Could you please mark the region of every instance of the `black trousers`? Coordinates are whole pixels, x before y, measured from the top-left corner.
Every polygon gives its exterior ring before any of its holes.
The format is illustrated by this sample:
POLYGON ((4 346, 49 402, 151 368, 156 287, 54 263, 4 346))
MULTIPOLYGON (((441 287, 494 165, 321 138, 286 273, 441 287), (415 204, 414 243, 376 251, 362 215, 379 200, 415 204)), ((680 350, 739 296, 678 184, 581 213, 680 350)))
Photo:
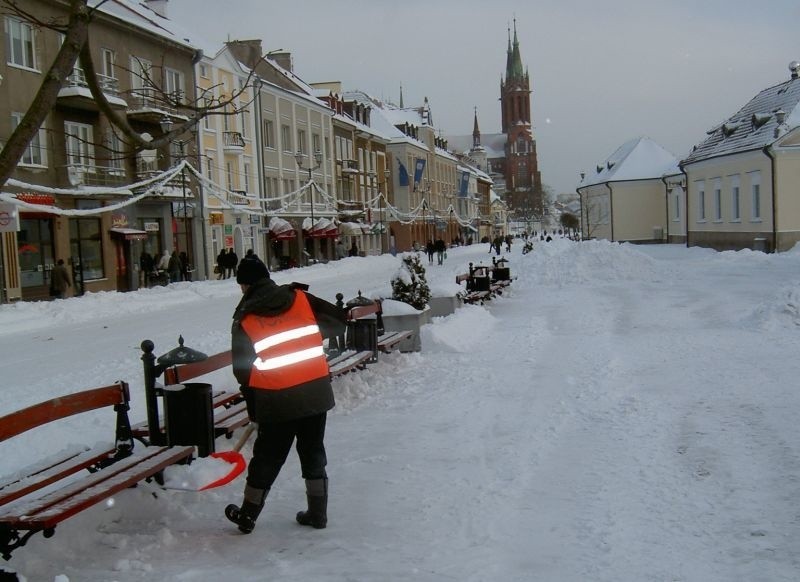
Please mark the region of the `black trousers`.
POLYGON ((247 483, 252 487, 260 489, 270 489, 288 456, 293 443, 296 438, 296 448, 300 461, 303 479, 320 479, 328 477, 325 470, 327 463, 324 441, 327 413, 284 422, 269 422, 259 423, 257 435, 248 469, 247 483))

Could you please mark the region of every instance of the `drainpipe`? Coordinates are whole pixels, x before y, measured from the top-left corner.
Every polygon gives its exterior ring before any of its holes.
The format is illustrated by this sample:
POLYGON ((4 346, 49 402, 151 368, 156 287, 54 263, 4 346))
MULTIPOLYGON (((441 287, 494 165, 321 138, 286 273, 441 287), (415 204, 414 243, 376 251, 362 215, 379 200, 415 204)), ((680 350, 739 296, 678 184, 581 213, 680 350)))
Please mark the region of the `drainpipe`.
POLYGON ((773 252, 778 253, 777 226, 776 192, 776 159, 770 146, 763 147, 762 152, 770 159, 771 165, 771 175, 772 197, 772 219, 773 241, 773 252))
POLYGON ((679 162, 678 166, 681 171, 686 177, 686 182, 684 191, 685 197, 685 209, 686 239, 685 244, 688 249, 689 247, 689 223, 689 189, 690 187, 688 178, 688 174, 685 169, 683 162, 679 162))
POLYGON ((663 175, 661 179, 665 187, 665 214, 666 238, 666 242, 669 243, 669 224, 670 220, 669 215, 669 190, 666 179, 663 175))
POLYGON ((614 232, 614 222, 613 199, 613 191, 611 185, 611 181, 605 183, 605 185, 608 189, 609 193, 610 219, 611 233, 611 242, 616 242, 614 232))
POLYGON ((581 240, 584 240, 583 232, 584 230, 584 216, 583 201, 582 194, 580 188, 576 188, 576 192, 579 196, 580 214, 581 240))

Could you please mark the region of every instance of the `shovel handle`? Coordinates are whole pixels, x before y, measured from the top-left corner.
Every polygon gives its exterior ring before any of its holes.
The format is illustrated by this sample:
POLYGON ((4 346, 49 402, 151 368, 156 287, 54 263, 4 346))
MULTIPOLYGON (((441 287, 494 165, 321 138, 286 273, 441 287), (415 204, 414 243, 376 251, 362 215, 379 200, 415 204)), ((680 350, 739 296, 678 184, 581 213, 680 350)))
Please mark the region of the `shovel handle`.
POLYGON ((241 449, 250 437, 257 427, 257 424, 253 422, 250 422, 245 429, 245 430, 235 445, 232 450, 237 452, 241 450, 241 449))

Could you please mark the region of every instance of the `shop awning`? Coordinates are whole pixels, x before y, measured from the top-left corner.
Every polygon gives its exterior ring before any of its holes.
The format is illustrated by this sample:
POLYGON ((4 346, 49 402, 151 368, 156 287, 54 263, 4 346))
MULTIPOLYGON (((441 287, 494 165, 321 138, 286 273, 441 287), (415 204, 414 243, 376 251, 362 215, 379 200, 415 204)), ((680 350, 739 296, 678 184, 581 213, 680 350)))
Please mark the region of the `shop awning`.
POLYGON ((110 229, 111 235, 126 240, 146 240, 148 237, 148 233, 143 230, 129 228, 118 227, 110 229))
POLYGON ((329 238, 338 236, 338 230, 335 224, 329 219, 322 217, 315 221, 312 226, 311 218, 306 218, 303 222, 304 235, 308 237, 317 238, 329 238))
POLYGON ((276 240, 287 240, 296 238, 297 234, 292 225, 287 221, 278 217, 272 217, 268 225, 270 237, 276 240))
POLYGON ((361 227, 360 223, 352 222, 341 222, 339 226, 339 231, 342 235, 359 236, 363 234, 363 231, 361 227))

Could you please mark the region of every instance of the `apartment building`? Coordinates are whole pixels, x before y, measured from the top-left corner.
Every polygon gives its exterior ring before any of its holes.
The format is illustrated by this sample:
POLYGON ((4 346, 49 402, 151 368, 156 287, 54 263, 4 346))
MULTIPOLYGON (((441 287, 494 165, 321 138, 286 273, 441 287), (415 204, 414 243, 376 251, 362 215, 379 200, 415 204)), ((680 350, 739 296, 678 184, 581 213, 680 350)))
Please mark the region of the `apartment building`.
MULTIPOLYGON (((192 188, 181 182, 160 185, 160 189, 131 204, 129 200, 147 189, 131 190, 130 186, 169 168, 173 160, 167 148, 136 153, 101 110, 89 90, 85 73, 77 63, 48 115, 23 156, 13 177, 17 182, 5 187, 19 202, 19 231, 2 234, 3 301, 47 298, 50 272, 57 259, 64 259, 74 277, 74 292, 134 289, 147 282, 139 272, 139 256, 144 249, 152 252, 191 251, 191 224, 187 217, 187 199, 194 199, 192 188)), ((198 53, 173 23, 139 3, 128 0, 110 0, 99 5, 90 25, 90 49, 100 87, 110 105, 140 135, 159 136, 165 120, 176 124, 187 119, 185 112, 165 106, 165 96, 181 101, 195 82, 192 62, 198 53)), ((7 140, 30 106, 64 39, 61 34, 12 14, 3 15, 4 38, 0 68, 0 140, 7 140)), ((67 20, 69 3, 40 0, 26 0, 25 9, 40 21, 67 20)))

